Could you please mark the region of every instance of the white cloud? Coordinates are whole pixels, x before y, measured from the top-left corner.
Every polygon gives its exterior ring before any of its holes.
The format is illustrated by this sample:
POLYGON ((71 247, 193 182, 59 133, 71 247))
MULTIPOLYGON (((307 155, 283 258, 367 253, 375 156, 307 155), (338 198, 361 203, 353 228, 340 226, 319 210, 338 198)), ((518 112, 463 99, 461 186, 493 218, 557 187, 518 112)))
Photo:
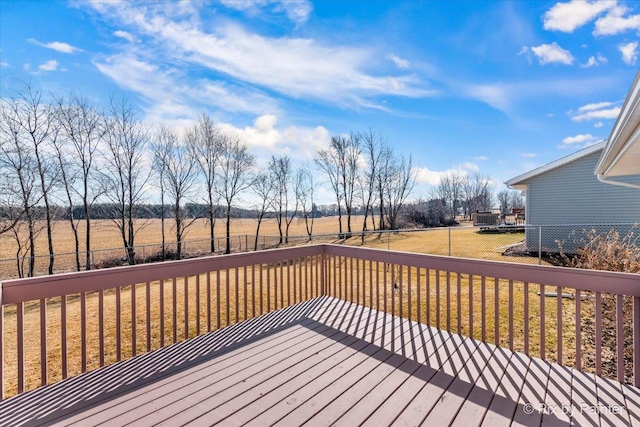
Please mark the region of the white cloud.
POLYGON ((468 176, 472 172, 476 172, 480 170, 477 164, 466 162, 443 171, 439 171, 431 170, 427 167, 415 167, 414 171, 416 174, 416 182, 420 184, 427 184, 433 186, 438 185, 443 177, 447 175, 454 174, 462 176, 468 176))
POLYGON ((590 56, 586 63, 582 64, 581 65, 582 68, 589 68, 594 66, 598 66, 602 64, 606 64, 609 60, 607 58, 598 53, 596 56, 590 56))
POLYGON ((0 63, 0 67, 9 67, 9 63, 6 61, 1 61, 0 63))
POLYGON ((474 157, 474 160, 479 161, 488 161, 489 159, 488 157, 481 155, 479 156, 474 157))
MULTIPOLYGON (((607 107, 611 106, 614 104, 611 102, 600 102, 598 103, 593 103, 587 104, 578 108, 578 111, 581 112, 597 110, 607 107)), ((567 113, 571 115, 571 110, 567 113)))
POLYGON ((477 99, 498 110, 503 111, 509 111, 511 108, 511 97, 508 88, 500 84, 481 84, 479 85, 465 85, 461 88, 466 95, 472 98, 477 99))
POLYGON ((238 10, 246 10, 255 12, 255 11, 272 4, 274 11, 278 12, 282 11, 286 13, 287 17, 298 24, 306 23, 313 9, 312 4, 306 0, 222 0, 222 4, 228 7, 238 10))
POLYGON ((32 66, 28 63, 24 63, 22 68, 23 68, 24 71, 30 71, 31 67, 32 66))
POLYGON ((59 65, 58 61, 54 60, 49 60, 39 66, 39 70, 44 71, 56 71, 59 65))
POLYGON ((245 83, 262 86, 294 98, 307 97, 326 101, 343 106, 375 106, 366 98, 382 95, 391 95, 407 97, 422 97, 434 95, 435 91, 425 89, 423 83, 415 74, 389 75, 374 75, 368 71, 380 56, 370 48, 324 45, 313 39, 282 37, 268 37, 253 33, 241 26, 228 23, 217 25, 208 25, 206 30, 199 24, 197 19, 179 19, 165 10, 164 5, 137 7, 138 3, 108 3, 90 3, 94 8, 108 17, 129 26, 154 39, 153 46, 158 46, 159 51, 154 51, 155 57, 181 61, 187 65, 205 67, 245 83))
POLYGON ((572 117, 572 120, 577 122, 594 120, 595 119, 616 119, 620 113, 621 107, 613 107, 615 108, 600 110, 592 111, 572 117))
POLYGON ((570 65, 573 63, 574 59, 570 52, 559 46, 555 41, 550 44, 543 44, 539 46, 530 48, 537 57, 538 57, 539 63, 543 65, 551 63, 560 63, 570 65))
POLYGON ((604 126, 604 123, 602 122, 598 122, 594 124, 594 128, 600 128, 604 126))
POLYGON ((598 19, 595 24, 594 35, 615 35, 630 30, 640 30, 640 14, 625 16, 631 10, 625 6, 617 5, 607 13, 607 15, 598 19))
POLYGON ((559 148, 580 147, 584 147, 592 145, 600 140, 599 138, 595 137, 590 134, 579 134, 572 137, 567 137, 562 140, 562 144, 559 148))
POLYGON ((393 54, 387 54, 385 58, 390 60, 393 61, 396 66, 401 69, 406 69, 410 68, 410 65, 409 61, 393 54))
POLYGON ((82 49, 69 45, 71 44, 56 41, 48 43, 39 42, 39 41, 33 38, 29 38, 28 41, 33 44, 60 52, 70 54, 76 52, 81 52, 82 49))
POLYGON ((537 154, 535 153, 523 153, 522 152, 521 157, 526 158, 533 158, 537 157, 537 154))
POLYGON ((628 65, 634 65, 638 57, 638 41, 618 45, 618 48, 622 54, 622 58, 624 63, 628 65))
POLYGON ((113 33, 116 37, 122 38, 130 42, 134 42, 135 41, 135 37, 130 33, 126 31, 120 30, 118 30, 113 33))
POLYGON ((589 22, 605 11, 610 9, 615 6, 615 3, 608 0, 598 1, 573 0, 567 3, 557 3, 543 15, 544 29, 566 32, 570 33, 589 22))
POLYGON ((288 155, 297 160, 312 160, 319 149, 328 149, 331 137, 328 130, 321 125, 313 128, 294 126, 289 126, 283 129, 278 128, 278 116, 271 114, 266 114, 256 118, 251 126, 240 128, 228 123, 223 123, 218 126, 225 132, 237 136, 251 148, 258 151, 262 150, 266 159, 271 155, 288 155))
POLYGON ((185 78, 180 70, 172 67, 164 68, 129 54, 111 56, 94 62, 99 71, 112 79, 120 86, 140 94, 147 102, 148 106, 145 111, 152 121, 171 121, 189 119, 196 117, 198 109, 224 109, 224 111, 258 114, 263 114, 268 111, 277 112, 278 108, 276 103, 266 95, 227 83, 212 80, 202 79, 191 83, 185 78))

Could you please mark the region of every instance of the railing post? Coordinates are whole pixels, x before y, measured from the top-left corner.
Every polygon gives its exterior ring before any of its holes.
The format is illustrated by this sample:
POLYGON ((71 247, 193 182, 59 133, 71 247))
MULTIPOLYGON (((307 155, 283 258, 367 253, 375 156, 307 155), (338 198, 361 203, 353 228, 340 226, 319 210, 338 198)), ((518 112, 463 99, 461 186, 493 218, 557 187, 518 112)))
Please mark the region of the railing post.
POLYGON ((321 269, 320 273, 321 275, 320 279, 321 281, 321 285, 322 295, 327 295, 326 285, 325 281, 326 273, 326 261, 325 252, 326 248, 323 244, 323 251, 321 255, 321 269))

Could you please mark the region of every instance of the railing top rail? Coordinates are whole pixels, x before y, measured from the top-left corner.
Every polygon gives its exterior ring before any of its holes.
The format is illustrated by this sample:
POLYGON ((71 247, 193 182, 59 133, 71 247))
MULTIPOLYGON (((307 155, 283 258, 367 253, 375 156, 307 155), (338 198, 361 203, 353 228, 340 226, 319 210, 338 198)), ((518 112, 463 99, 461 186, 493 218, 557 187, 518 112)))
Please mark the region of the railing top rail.
POLYGON ((294 258, 318 255, 324 253, 322 245, 305 246, 217 256, 213 256, 191 259, 113 268, 60 274, 19 279, 13 279, 0 282, 1 304, 12 304, 84 292, 91 292, 123 286, 159 280, 196 275, 208 272, 264 263, 271 263, 294 258))
POLYGON ((552 285, 590 291, 596 291, 640 297, 640 274, 603 271, 550 266, 510 263, 501 261, 485 260, 422 254, 409 252, 395 251, 339 245, 325 244, 324 249, 326 254, 352 257, 380 262, 434 269, 445 271, 533 283, 552 285))

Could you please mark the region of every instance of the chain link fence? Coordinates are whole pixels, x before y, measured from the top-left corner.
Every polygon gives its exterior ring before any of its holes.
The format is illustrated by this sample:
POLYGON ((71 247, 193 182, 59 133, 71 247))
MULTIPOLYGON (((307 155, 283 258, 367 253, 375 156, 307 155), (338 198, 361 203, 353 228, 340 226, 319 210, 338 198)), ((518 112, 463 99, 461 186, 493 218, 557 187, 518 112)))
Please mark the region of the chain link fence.
MULTIPOLYGON (((462 226, 443 228, 394 230, 327 234, 289 236, 288 241, 280 243, 280 236, 268 235, 258 236, 243 234, 230 237, 231 253, 236 253, 315 243, 330 243, 367 246, 375 248, 469 258, 539 264, 544 264, 550 255, 559 254, 561 250, 568 254, 576 253, 578 249, 587 245, 594 236, 616 230, 622 238, 634 232, 636 237, 629 240, 640 246, 640 225, 625 223, 621 224, 587 224, 488 226, 482 227, 462 226)), ((176 242, 166 242, 163 249, 162 243, 135 246, 136 263, 141 264, 177 258, 176 242)), ((211 251, 211 239, 186 240, 182 242, 182 259, 224 253, 226 246, 226 237, 217 237, 213 240, 215 251, 211 251)), ((90 255, 91 268, 106 268, 127 264, 127 251, 122 248, 91 250, 90 255)), ((29 257, 0 259, 0 279, 18 278, 19 267, 27 274, 29 257)), ((55 273, 77 271, 76 253, 55 254, 55 273)), ((35 276, 48 274, 48 255, 35 257, 35 276)), ((86 253, 82 251, 79 255, 81 270, 86 266, 86 253)))

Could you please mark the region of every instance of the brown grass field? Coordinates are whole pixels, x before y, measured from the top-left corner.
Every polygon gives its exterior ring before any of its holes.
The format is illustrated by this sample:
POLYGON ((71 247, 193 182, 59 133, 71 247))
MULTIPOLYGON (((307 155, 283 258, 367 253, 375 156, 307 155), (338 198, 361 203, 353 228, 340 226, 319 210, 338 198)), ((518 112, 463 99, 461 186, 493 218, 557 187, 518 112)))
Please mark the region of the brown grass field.
MULTIPOLYGON (((505 247, 523 240, 523 233, 503 234, 482 234, 467 228, 451 228, 451 256, 519 262, 538 263, 537 258, 521 257, 514 258, 501 256, 505 247)), ((364 246, 386 249, 443 255, 449 255, 449 229, 439 228, 416 232, 401 232, 367 236, 364 246)), ((111 222, 102 220, 92 222, 92 247, 94 264, 99 265, 123 257, 122 242, 118 235, 118 231, 111 222)), ((75 271, 74 241, 70 225, 65 221, 57 221, 54 225, 55 272, 75 271)), ((137 256, 145 259, 161 252, 161 224, 159 219, 146 221, 136 236, 137 256)), ((198 220, 187 231, 183 250, 189 255, 207 255, 209 250, 209 229, 205 220, 198 220)), ((251 251, 254 245, 256 219, 233 219, 231 225, 231 239, 234 250, 246 251, 247 244, 251 251)), ((17 278, 16 257, 16 243, 8 234, 0 235, 0 279, 17 278)), ((260 231, 259 248, 271 248, 277 245, 278 228, 274 219, 263 220, 260 231)), ((48 263, 46 235, 42 231, 36 241, 36 274, 46 274, 48 263)), ((313 235, 338 234, 338 217, 326 217, 314 220, 313 235)), ((307 244, 304 221, 294 220, 290 228, 291 244, 307 244)), ((359 237, 343 240, 323 237, 313 239, 313 243, 327 242, 340 244, 363 245, 359 237)), ((224 223, 219 220, 216 226, 216 246, 220 251, 224 245, 224 223)), ((166 228, 166 244, 168 248, 175 247, 173 233, 167 221, 166 228)), ((354 231, 361 229, 363 217, 355 216, 352 221, 354 231)), ((86 226, 81 221, 79 230, 81 238, 80 249, 84 249, 83 238, 86 226)), ((81 253, 81 265, 85 258, 81 253)))
MULTIPOLYGON (((216 274, 211 275, 211 294, 207 294, 205 275, 199 277, 200 287, 198 292, 195 277, 189 278, 186 288, 183 278, 168 281, 136 285, 135 323, 132 318, 131 286, 104 292, 105 364, 119 360, 116 350, 116 303, 120 299, 121 359, 132 357, 132 324, 135 324, 137 354, 160 347, 161 335, 166 344, 173 342, 174 324, 178 341, 198 334, 196 323, 199 318, 202 333, 208 329, 207 320, 211 316, 213 329, 267 312, 267 299, 271 310, 287 305, 287 299, 296 300, 292 287, 299 286, 297 296, 311 296, 309 288, 314 283, 291 282, 271 266, 255 266, 240 270, 236 279, 235 271, 223 272, 218 283, 216 274), (147 291, 150 304, 151 325, 146 324, 147 291), (160 308, 164 311, 164 330, 160 330, 160 308), (185 324, 184 305, 188 301, 188 328, 185 324), (175 320, 172 311, 174 301, 178 308, 175 320), (207 300, 211 297, 211 312, 207 314, 207 300), (268 290, 265 282, 268 274, 271 285, 268 290), (262 288, 258 279, 260 274, 264 275, 262 288), (234 290, 236 281, 240 284, 237 295, 234 290), (147 326, 152 340, 147 344, 147 326), (248 301, 246 314, 244 310, 244 301, 248 301), (161 287, 164 295, 160 298, 161 287)), ((353 282, 346 277, 354 267, 342 260, 331 269, 345 274, 336 279, 343 287, 330 288, 332 294, 378 308, 392 312, 400 314, 402 300, 403 316, 407 316, 409 286, 411 290, 412 319, 417 319, 418 276, 421 290, 421 321, 425 322, 428 310, 430 324, 469 335, 469 276, 440 273, 440 294, 436 293, 434 270, 429 272, 430 289, 428 305, 426 299, 427 271, 404 267, 401 273, 398 267, 385 271, 382 265, 370 272, 364 265, 357 267, 362 275, 353 282), (393 287, 401 278, 403 282, 402 297, 393 287), (380 276, 378 296, 373 283, 380 276), (353 295, 352 285, 361 288, 353 295), (450 296, 447 302, 447 287, 450 296)), ((397 250, 447 255, 449 250, 449 232, 446 228, 417 232, 406 232, 368 236, 363 245, 360 236, 345 241, 327 240, 331 242, 397 250)), ((521 262, 522 258, 501 257, 502 247, 522 241, 523 233, 499 235, 477 233, 469 229, 453 229, 451 233, 452 255, 521 262)), ((513 301, 509 300, 508 282, 501 281, 499 285, 498 327, 500 344, 508 348, 509 329, 513 328, 515 350, 522 350, 524 337, 524 283, 513 283, 513 301), (509 322, 509 307, 512 303, 514 312, 513 324, 509 322)), ((40 311, 38 302, 25 304, 25 390, 40 386, 40 311)), ((48 384, 62 379, 61 356, 61 299, 53 298, 47 302, 47 350, 48 384)), ((68 376, 82 372, 81 296, 71 294, 67 299, 68 376)), ((16 306, 5 308, 4 366, 5 370, 5 396, 15 394, 17 390, 17 365, 16 306)), ((98 334, 98 292, 85 295, 87 318, 86 329, 87 371, 99 367, 98 334)), ((530 352, 539 356, 540 340, 540 300, 537 285, 529 284, 529 310, 530 352)), ((575 341, 575 302, 562 300, 561 305, 563 320, 563 360, 570 363, 574 356, 572 349, 575 341)), ((546 298, 545 303, 547 327, 545 333, 546 356, 553 361, 557 345, 556 322, 556 298, 546 298)), ((494 281, 488 278, 485 284, 487 341, 494 342, 494 281)), ((482 283, 476 278, 473 283, 474 337, 481 337, 481 311, 482 283)), ((96 248, 113 247, 113 228, 101 224, 95 227, 96 248)), ((158 221, 152 221, 138 236, 139 244, 157 243, 160 233, 158 221)), ((313 230, 317 233, 337 233, 337 218, 318 219, 313 230)), ((73 240, 61 222, 55 226, 62 237, 56 241, 61 250, 67 249, 73 240)), ((255 222, 250 220, 236 220, 233 230, 235 234, 254 232, 255 222)), ((203 224, 194 224, 189 233, 189 239, 206 238, 207 230, 203 224)), ((266 221, 263 234, 278 234, 274 221, 266 221)), ((304 224, 297 222, 292 223, 291 235, 304 233, 304 224)), ((583 318, 589 314, 591 301, 582 301, 583 318)), ((5 239, 2 243, 2 251, 11 251, 4 246, 9 244, 5 239)), ((298 265, 298 275, 303 273, 298 265)))

